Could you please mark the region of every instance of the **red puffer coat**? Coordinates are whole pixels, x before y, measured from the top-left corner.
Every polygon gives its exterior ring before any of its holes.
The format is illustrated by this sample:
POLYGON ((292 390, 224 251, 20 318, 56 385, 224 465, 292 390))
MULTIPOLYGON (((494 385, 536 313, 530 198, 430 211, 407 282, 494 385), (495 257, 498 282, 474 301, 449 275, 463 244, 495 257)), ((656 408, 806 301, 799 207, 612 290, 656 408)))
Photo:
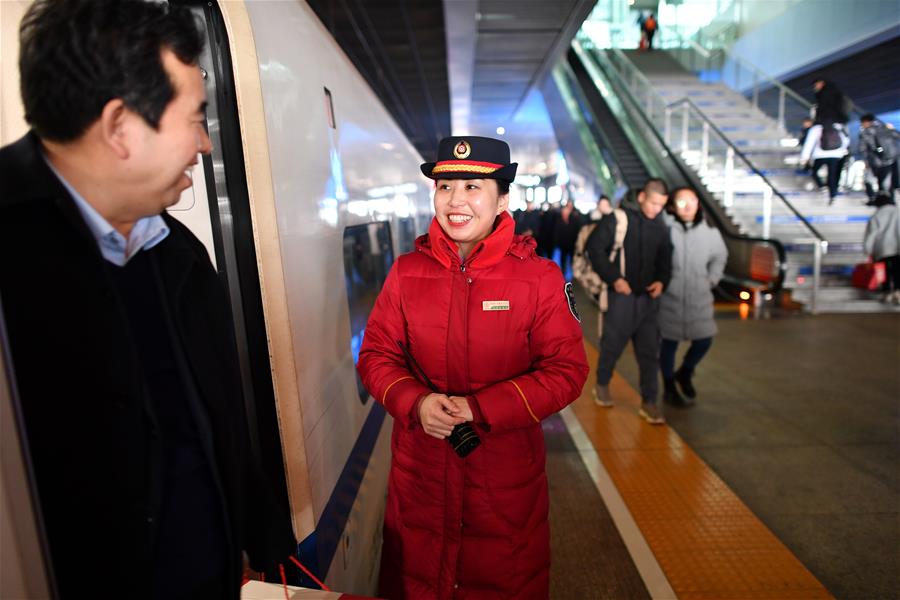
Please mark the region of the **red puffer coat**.
POLYGON ((533 238, 513 235, 514 221, 504 212, 490 236, 478 245, 462 265, 455 246, 434 220, 428 234, 416 240, 416 252, 401 256, 390 272, 369 319, 359 359, 359 371, 368 390, 393 415, 392 456, 382 554, 380 594, 390 599, 509 598, 547 598, 549 589, 548 494, 541 420, 565 407, 579 395, 588 373, 580 326, 570 308, 561 271, 553 262, 535 256, 533 238), (416 415, 417 401, 431 391, 412 374, 396 341, 402 341, 440 392, 469 396, 482 444, 464 459, 457 457, 447 441, 425 435, 416 415))

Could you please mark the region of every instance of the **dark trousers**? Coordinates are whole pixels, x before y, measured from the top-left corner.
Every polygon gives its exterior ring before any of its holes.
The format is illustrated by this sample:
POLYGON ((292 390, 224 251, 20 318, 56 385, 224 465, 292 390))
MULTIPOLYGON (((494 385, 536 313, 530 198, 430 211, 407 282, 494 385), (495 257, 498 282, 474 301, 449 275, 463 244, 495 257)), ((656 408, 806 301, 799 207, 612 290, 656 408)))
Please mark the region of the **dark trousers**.
POLYGON ((641 395, 645 403, 653 404, 657 403, 658 387, 659 351, 659 333, 657 319, 659 301, 644 293, 637 295, 621 295, 610 289, 608 299, 608 309, 603 318, 603 331, 600 343, 600 356, 597 368, 597 384, 608 385, 616 363, 628 342, 632 341, 636 358, 639 366, 641 395))
POLYGON ((832 199, 836 196, 838 185, 841 167, 843 160, 842 158, 820 158, 814 160, 812 170, 812 176, 817 186, 821 188, 823 184, 817 172, 823 164, 827 166, 827 184, 829 195, 832 199))
MULTIPOLYGON (((712 343, 712 337, 692 340, 689 348, 683 359, 680 370, 690 376, 692 375, 696 367, 711 347, 712 343)), ((664 379, 669 380, 674 378, 674 366, 678 344, 678 340, 673 340, 663 339, 661 343, 660 356, 660 369, 664 379)))
POLYGON ((886 278, 885 283, 887 287, 887 291, 892 292, 900 290, 900 255, 895 255, 881 259, 885 262, 886 278))
MULTIPOLYGON (((885 192, 889 193, 898 186, 893 175, 893 169, 894 165, 885 165, 887 166, 876 167, 868 166, 873 178, 877 181, 878 192, 885 192)), ((867 194, 870 199, 874 199, 876 192, 874 188, 867 177, 865 184, 867 194)))

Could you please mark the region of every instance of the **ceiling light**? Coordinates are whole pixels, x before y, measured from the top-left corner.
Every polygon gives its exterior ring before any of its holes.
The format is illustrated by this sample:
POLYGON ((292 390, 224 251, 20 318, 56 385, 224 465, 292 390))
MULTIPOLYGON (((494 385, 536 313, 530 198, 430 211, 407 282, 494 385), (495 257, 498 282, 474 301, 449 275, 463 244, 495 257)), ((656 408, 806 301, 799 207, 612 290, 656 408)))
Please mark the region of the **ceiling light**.
POLYGON ((505 134, 506 131, 504 127, 502 126, 498 126, 496 129, 496 133, 499 135, 501 135, 505 134))

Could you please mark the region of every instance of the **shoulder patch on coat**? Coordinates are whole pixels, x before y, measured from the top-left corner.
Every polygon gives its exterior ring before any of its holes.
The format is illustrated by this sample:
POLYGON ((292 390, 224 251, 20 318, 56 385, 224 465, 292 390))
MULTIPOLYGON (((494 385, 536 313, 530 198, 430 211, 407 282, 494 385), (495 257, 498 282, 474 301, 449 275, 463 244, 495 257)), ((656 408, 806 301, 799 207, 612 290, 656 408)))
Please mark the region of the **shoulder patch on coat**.
POLYGON ((570 312, 575 319, 581 324, 581 318, 577 311, 576 305, 576 301, 574 295, 574 290, 572 282, 567 282, 564 287, 564 291, 567 301, 570 312))

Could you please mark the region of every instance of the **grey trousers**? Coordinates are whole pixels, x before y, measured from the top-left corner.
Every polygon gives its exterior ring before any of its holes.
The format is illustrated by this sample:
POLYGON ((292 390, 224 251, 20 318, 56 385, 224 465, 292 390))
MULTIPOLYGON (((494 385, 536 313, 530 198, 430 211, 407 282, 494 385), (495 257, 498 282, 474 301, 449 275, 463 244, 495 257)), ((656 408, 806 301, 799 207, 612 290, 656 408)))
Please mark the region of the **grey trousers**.
POLYGON ((603 318, 603 331, 600 342, 600 356, 597 368, 597 384, 608 385, 615 366, 630 339, 632 341, 640 373, 640 390, 643 402, 653 404, 657 403, 660 338, 657 316, 660 301, 645 294, 627 296, 616 293, 610 289, 608 309, 603 318))

